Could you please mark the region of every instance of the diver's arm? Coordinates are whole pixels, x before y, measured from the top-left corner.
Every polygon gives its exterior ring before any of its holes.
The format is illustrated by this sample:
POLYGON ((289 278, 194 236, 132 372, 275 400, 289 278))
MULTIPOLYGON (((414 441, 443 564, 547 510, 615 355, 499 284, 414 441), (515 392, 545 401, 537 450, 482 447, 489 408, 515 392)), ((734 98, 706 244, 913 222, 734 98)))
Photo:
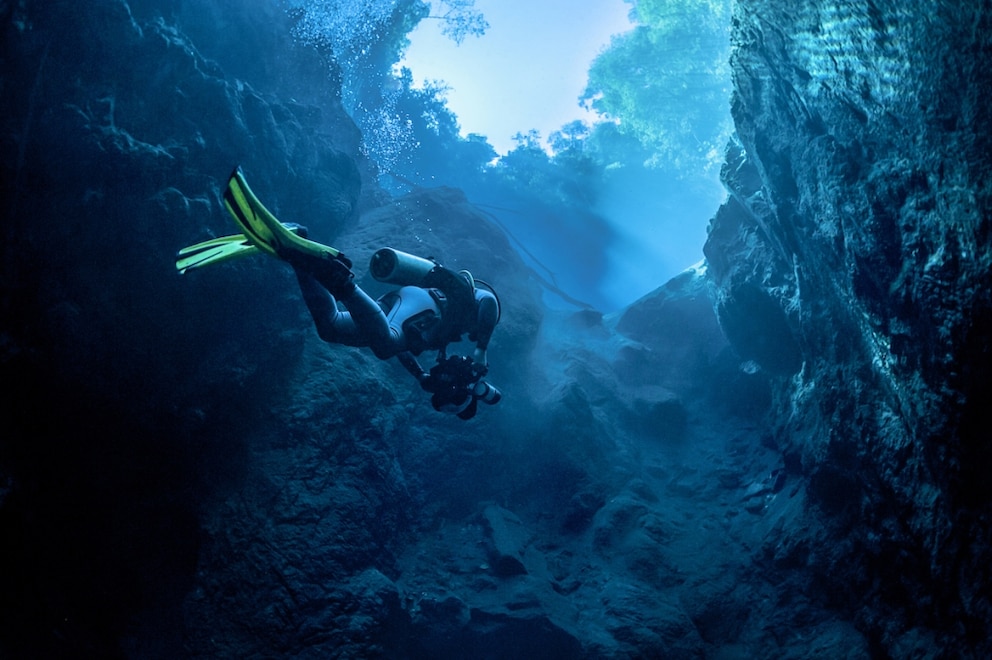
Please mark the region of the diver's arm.
POLYGON ((422 382, 428 375, 412 353, 405 351, 397 354, 396 356, 398 360, 406 370, 418 380, 418 382, 422 382))
POLYGON ((484 367, 487 365, 487 352, 488 344, 499 318, 499 308, 496 298, 488 292, 480 292, 477 305, 477 322, 475 335, 476 347, 472 360, 477 364, 484 367))

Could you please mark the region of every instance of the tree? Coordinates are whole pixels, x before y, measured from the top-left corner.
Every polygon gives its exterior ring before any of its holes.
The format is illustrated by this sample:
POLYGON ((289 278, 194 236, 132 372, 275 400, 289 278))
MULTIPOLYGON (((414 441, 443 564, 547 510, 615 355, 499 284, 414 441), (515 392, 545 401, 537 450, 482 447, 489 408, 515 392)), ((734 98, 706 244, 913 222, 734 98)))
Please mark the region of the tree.
POLYGON ((616 126, 620 132, 637 140, 649 151, 648 165, 678 172, 701 172, 719 167, 730 128, 728 104, 730 94, 729 57, 730 0, 638 0, 631 16, 639 23, 632 31, 614 37, 609 47, 593 63, 582 101, 616 126))
MULTIPOLYGON (((482 36, 489 27, 482 13, 475 8, 475 0, 439 0, 436 4, 438 8, 438 14, 433 13, 426 18, 438 20, 443 23, 441 30, 442 34, 451 39, 457 44, 461 44, 467 36, 482 36)), ((435 9, 433 3, 431 9, 435 9)))

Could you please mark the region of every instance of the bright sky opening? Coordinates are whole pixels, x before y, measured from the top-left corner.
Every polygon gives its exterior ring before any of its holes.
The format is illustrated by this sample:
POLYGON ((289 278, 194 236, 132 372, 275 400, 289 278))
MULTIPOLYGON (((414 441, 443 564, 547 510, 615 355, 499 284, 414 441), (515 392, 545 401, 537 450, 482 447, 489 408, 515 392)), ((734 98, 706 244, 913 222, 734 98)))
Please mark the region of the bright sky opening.
POLYGON ((599 52, 609 45, 610 36, 632 29, 627 16, 632 6, 622 0, 476 0, 476 8, 482 11, 490 26, 483 37, 467 37, 460 46, 441 34, 440 21, 424 19, 410 36, 411 43, 401 65, 411 69, 415 86, 421 87, 425 81, 442 81, 448 85, 447 104, 458 118, 463 136, 472 133, 484 135, 501 156, 516 147, 512 136, 536 129, 543 140, 567 123, 579 119, 591 123, 596 115, 581 107, 578 100, 586 85, 589 65, 599 52))

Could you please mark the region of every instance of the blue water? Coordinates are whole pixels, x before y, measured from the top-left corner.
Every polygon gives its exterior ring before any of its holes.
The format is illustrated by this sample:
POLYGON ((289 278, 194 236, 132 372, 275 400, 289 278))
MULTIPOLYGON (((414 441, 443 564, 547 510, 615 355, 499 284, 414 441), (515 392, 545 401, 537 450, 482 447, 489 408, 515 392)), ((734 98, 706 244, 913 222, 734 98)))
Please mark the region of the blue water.
MULTIPOLYGON (((604 403, 624 419, 646 415, 632 433, 683 419, 665 390, 639 385, 661 366, 604 335, 600 312, 616 312, 699 260, 707 220, 723 197, 710 162, 660 158, 659 145, 615 130, 623 116, 604 117, 601 126, 562 127, 551 152, 527 139, 499 161, 483 136, 463 137, 440 92, 414 90, 393 66, 425 7, 417 2, 291 2, 94 0, 93 3, 3 3, 2 138, 5 226, 0 370, 15 392, 3 402, 4 431, 0 449, 0 610, 0 650, 16 657, 90 657, 275 656, 302 648, 318 658, 337 649, 408 649, 409 657, 430 657, 434 648, 480 657, 542 646, 568 656, 579 642, 556 622, 561 612, 529 616, 536 602, 575 592, 587 559, 542 547, 562 574, 506 596, 512 617, 466 604, 493 591, 493 520, 537 517, 554 533, 587 534, 596 511, 611 497, 613 460, 642 469, 594 409, 604 403), (469 425, 434 412, 428 395, 393 363, 319 342, 290 270, 276 260, 256 256, 181 276, 174 271, 176 249, 236 230, 221 201, 222 186, 236 165, 245 167, 264 200, 282 220, 302 222, 322 241, 355 236, 349 254, 382 240, 367 218, 411 189, 460 187, 480 212, 463 216, 482 227, 471 237, 454 221, 446 229, 494 272, 466 263, 481 279, 501 279, 505 312, 491 349, 492 376, 506 396, 469 425), (604 363, 623 361, 630 402, 604 363), (474 626, 450 638, 444 631, 468 616, 474 626)), ((643 513, 639 503, 620 498, 601 527, 602 543, 630 544, 645 580, 655 579, 648 540, 613 533, 613 520, 643 513)), ((603 585, 622 619, 658 605, 652 586, 603 585)), ((720 141, 727 96, 714 100, 705 130, 720 141)), ((426 238, 439 219, 419 208, 404 219, 426 238)), ((698 132, 687 131, 685 153, 702 154, 698 132)), ((664 484, 656 471, 643 494, 664 484)))
MULTIPOLYGON (((557 146, 550 151, 540 143, 520 141, 517 151, 496 162, 482 135, 468 140, 459 134, 458 117, 444 106, 443 79, 436 93, 412 88, 413 81, 395 70, 408 33, 427 10, 416 3, 368 2, 295 2, 290 9, 302 16, 292 30, 297 41, 327 50, 341 70, 344 104, 363 131, 363 148, 381 169, 381 184, 403 192, 393 174, 422 185, 451 185, 465 189, 473 201, 489 205, 502 224, 526 246, 526 255, 576 297, 608 312, 629 304, 700 260, 706 225, 725 195, 717 175, 729 133, 729 3, 687 8, 656 17, 651 2, 631 9, 632 31, 616 35, 593 66, 608 72, 584 102, 598 110, 598 119, 580 128, 560 126, 558 135, 537 136, 557 146)), ((471 2, 439 6, 452 10, 448 15, 470 19, 478 11, 471 2)), ((470 37, 485 42, 484 30, 470 37)))

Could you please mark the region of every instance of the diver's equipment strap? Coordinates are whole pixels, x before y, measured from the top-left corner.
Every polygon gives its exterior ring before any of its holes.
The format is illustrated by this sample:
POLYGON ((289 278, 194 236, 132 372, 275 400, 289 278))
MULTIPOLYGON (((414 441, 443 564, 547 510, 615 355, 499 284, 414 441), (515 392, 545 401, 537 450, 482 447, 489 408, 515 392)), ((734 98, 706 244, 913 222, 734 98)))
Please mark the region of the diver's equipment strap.
POLYGON ((427 275, 422 282, 421 287, 438 289, 444 294, 446 302, 437 333, 438 340, 442 343, 450 343, 459 341, 462 335, 475 326, 477 313, 474 287, 462 276, 438 264, 427 275))

